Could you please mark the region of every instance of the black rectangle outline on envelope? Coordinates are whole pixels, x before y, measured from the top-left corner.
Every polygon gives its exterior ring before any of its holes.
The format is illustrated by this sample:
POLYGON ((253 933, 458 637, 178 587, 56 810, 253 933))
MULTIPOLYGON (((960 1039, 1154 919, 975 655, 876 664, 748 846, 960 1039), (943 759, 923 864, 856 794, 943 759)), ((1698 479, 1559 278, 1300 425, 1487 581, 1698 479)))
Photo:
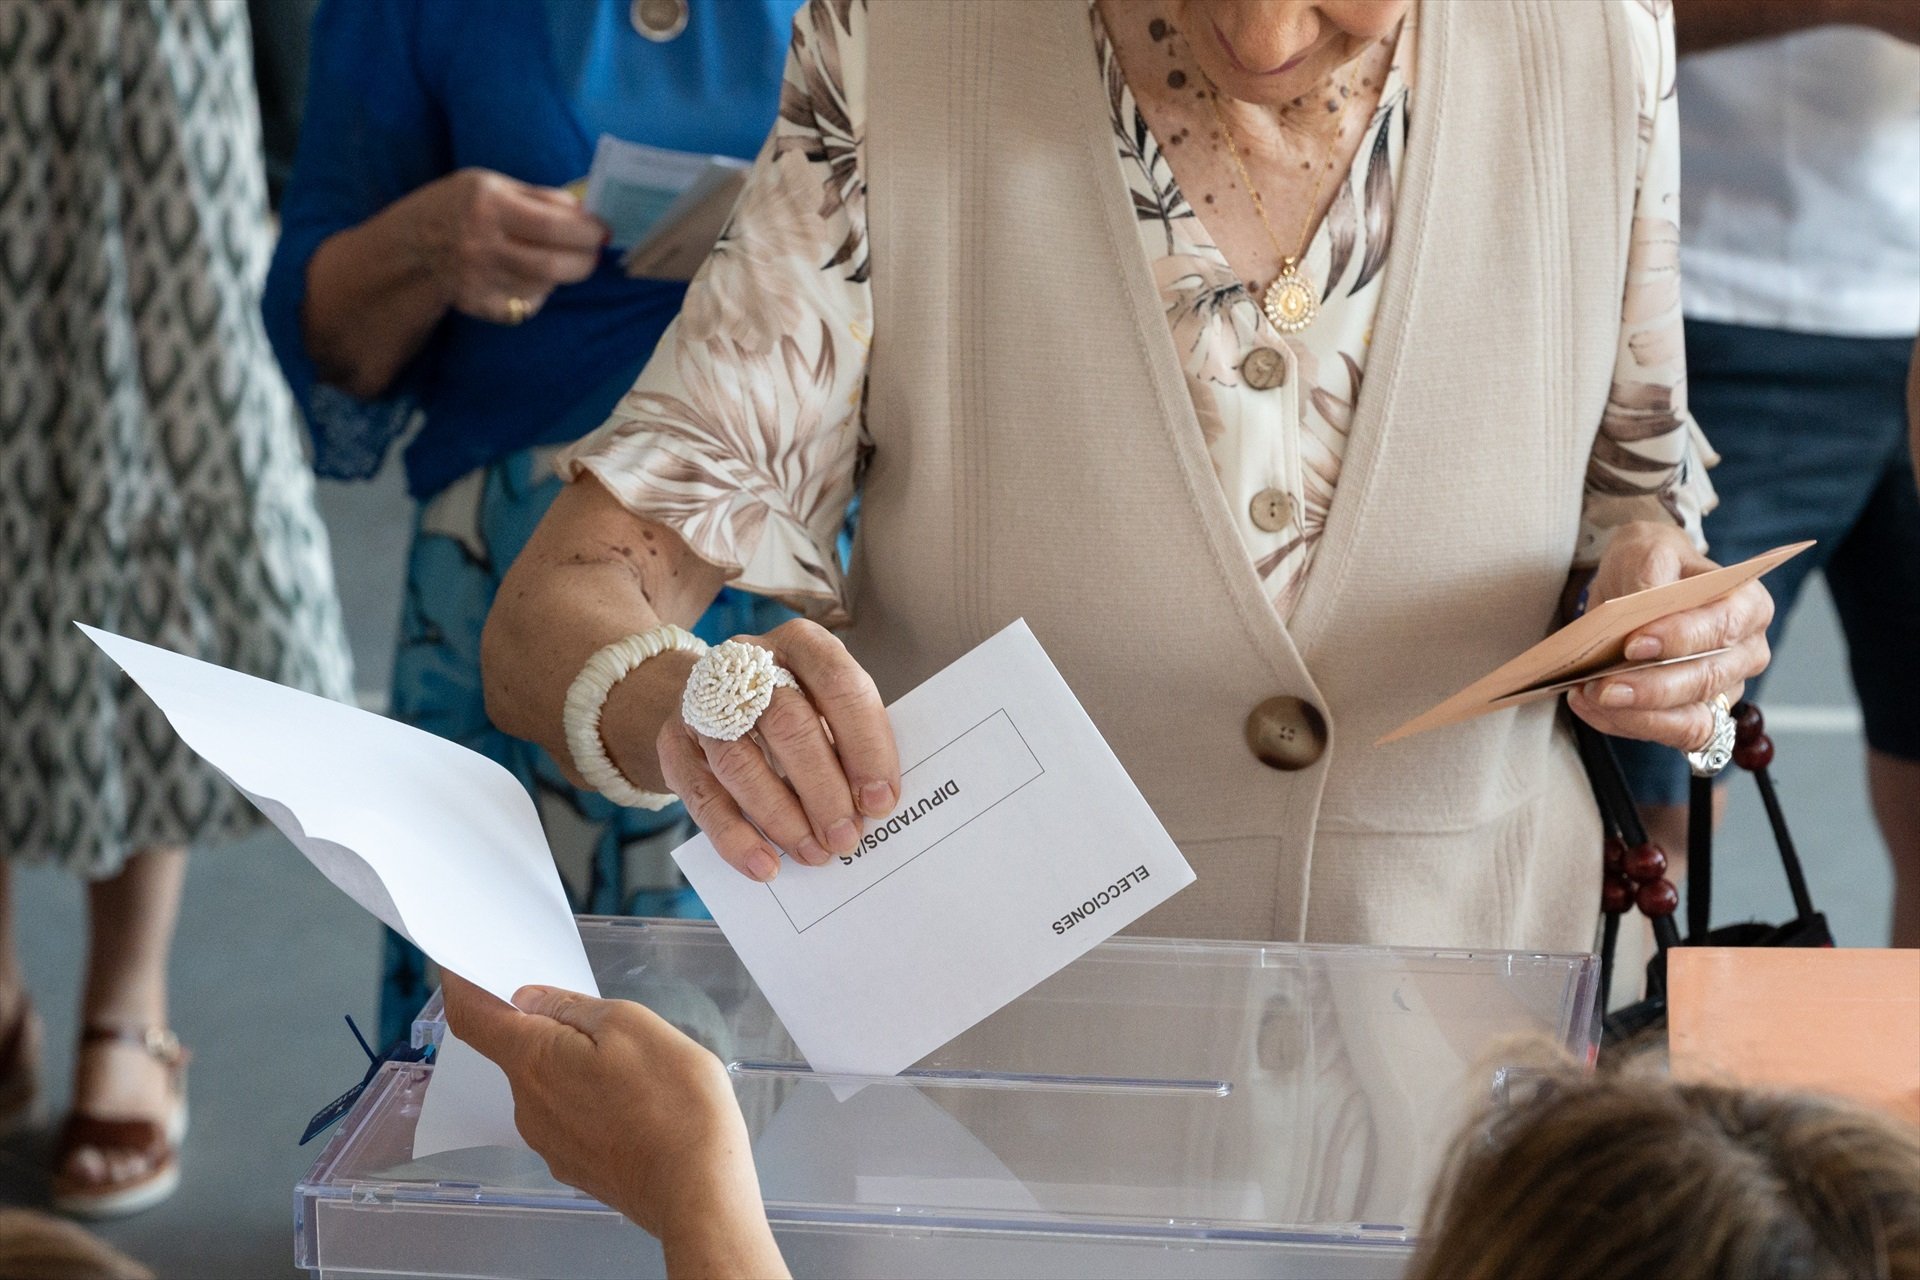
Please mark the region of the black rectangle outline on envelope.
POLYGON ((934 848, 1044 776, 1047 772, 1006 710, 1001 707, 902 771, 902 795, 906 793, 905 780, 907 776, 977 731, 997 717, 1005 718, 1038 770, 1032 777, 911 857, 902 862, 803 928, 796 924, 770 882, 765 887, 797 934, 803 934, 927 853, 934 848))

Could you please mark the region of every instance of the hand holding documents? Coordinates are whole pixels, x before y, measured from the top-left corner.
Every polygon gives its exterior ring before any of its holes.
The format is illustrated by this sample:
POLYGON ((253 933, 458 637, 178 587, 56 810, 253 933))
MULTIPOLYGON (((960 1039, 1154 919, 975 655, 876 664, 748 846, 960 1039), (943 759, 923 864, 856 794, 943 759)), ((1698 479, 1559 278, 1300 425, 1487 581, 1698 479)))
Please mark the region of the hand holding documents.
POLYGON ((901 803, 885 820, 868 820, 857 854, 813 868, 789 859, 772 882, 754 882, 727 865, 703 835, 674 855, 815 1072, 889 1076, 906 1068, 1193 882, 1192 871, 1024 623, 1015 623, 895 703, 889 710, 903 764, 901 803))
MULTIPOLYGON (((773 883, 754 883, 723 863, 703 836, 675 854, 812 1065, 822 1073, 897 1074, 1192 882, 1194 875, 1024 624, 1015 624, 904 698, 890 711, 906 768, 900 807, 884 821, 869 822, 858 854, 816 868, 790 862, 773 883)), ((85 632, 153 698, 185 741, 245 793, 334 884, 433 958, 504 1001, 529 983, 599 992, 530 798, 507 770, 464 747, 376 715, 91 628, 85 632)), ((460 1147, 517 1144, 507 1081, 491 1063, 448 1036, 415 1133, 415 1157, 460 1147)))
MULTIPOLYGON (((533 804, 516 779, 497 763, 452 742, 365 711, 84 626, 84 630, 159 706, 184 741, 238 787, 331 882, 438 962, 506 1001, 524 985, 540 983, 593 994, 599 993, 533 804)), ((449 1036, 416 1135, 416 1154, 486 1144, 517 1144, 507 1081, 492 1064, 449 1036)))
POLYGON ((1712 603, 1813 546, 1805 542, 1775 549, 1747 561, 1605 601, 1496 670, 1377 740, 1379 746, 1428 730, 1455 724, 1495 710, 1543 699, 1590 680, 1711 656, 1719 650, 1645 662, 1623 663, 1626 641, 1635 631, 1660 618, 1712 603))
POLYGON ((583 207, 610 226, 613 247, 626 250, 622 266, 631 277, 690 280, 713 247, 742 188, 749 165, 733 157, 696 154, 640 145, 602 134, 586 184, 583 207))
POLYGON ((85 626, 83 630, 156 702, 185 742, 239 788, 331 882, 434 959, 506 1001, 523 985, 538 983, 598 992, 533 804, 517 780, 500 765, 457 744, 365 711, 85 626))

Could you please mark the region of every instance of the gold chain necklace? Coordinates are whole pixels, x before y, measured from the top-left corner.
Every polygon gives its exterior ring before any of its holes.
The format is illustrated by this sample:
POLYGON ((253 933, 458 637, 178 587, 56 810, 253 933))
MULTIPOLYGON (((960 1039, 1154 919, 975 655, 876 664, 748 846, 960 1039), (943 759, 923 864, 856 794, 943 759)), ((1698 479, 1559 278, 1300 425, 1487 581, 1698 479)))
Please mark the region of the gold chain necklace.
POLYGON ((1341 132, 1345 115, 1344 107, 1325 146, 1313 194, 1308 203, 1296 253, 1288 255, 1273 230, 1260 193, 1251 180, 1236 143, 1234 132, 1219 104, 1219 92, 1216 86, 1209 95, 1210 106, 1222 129, 1233 163, 1248 191, 1260 221, 1275 250, 1282 260, 1280 273, 1264 294, 1261 307, 1276 330, 1290 334, 1305 330, 1317 316, 1319 305, 1314 288, 1298 271, 1299 263, 1306 253, 1333 146, 1341 132))

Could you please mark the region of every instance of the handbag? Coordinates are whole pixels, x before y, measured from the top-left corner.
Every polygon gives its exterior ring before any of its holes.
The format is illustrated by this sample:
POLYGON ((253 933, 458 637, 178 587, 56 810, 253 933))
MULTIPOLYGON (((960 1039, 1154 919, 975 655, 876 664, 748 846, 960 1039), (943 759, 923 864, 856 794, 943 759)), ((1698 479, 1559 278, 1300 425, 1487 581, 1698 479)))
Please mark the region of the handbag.
POLYGON ((1769 770, 1775 751, 1758 707, 1744 701, 1733 709, 1737 735, 1732 764, 1753 776, 1761 796, 1795 908, 1794 917, 1780 926, 1751 922, 1711 927, 1713 859, 1713 778, 1692 778, 1688 804, 1685 936, 1674 920, 1680 896, 1668 877, 1666 852, 1650 841, 1608 738, 1573 716, 1577 744, 1605 827, 1599 996, 1603 1051, 1664 1022, 1666 1011, 1666 960, 1673 947, 1697 945, 1723 947, 1834 946, 1826 917, 1816 910, 1769 770), (1646 994, 1640 1001, 1606 1014, 1622 917, 1637 909, 1651 920, 1657 951, 1648 964, 1646 994))

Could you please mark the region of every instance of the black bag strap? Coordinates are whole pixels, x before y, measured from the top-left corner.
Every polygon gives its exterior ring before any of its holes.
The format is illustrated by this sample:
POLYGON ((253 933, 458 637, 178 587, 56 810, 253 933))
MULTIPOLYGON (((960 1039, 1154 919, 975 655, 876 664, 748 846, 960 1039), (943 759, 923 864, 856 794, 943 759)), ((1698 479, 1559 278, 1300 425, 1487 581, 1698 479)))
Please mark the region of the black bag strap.
MULTIPOLYGON (((1626 877, 1626 863, 1636 852, 1653 849, 1622 769, 1609 739, 1569 713, 1577 746, 1600 812, 1607 839, 1599 995, 1600 1009, 1605 1010, 1610 992, 1620 921, 1637 903, 1639 887, 1626 877)), ((1649 913, 1660 955, 1680 940, 1669 909, 1667 913, 1649 913)), ((1654 862, 1658 872, 1650 879, 1663 881, 1665 866, 1664 850, 1657 859, 1644 851, 1637 856, 1654 862)), ((1664 965, 1650 966, 1650 981, 1657 996, 1664 972, 1664 965)))
POLYGON ((1712 849, 1714 830, 1714 783, 1711 777, 1692 776, 1689 788, 1687 889, 1687 941, 1698 944, 1710 932, 1712 876, 1712 849))
POLYGON ((1744 702, 1734 708, 1737 735, 1735 763, 1754 775, 1781 859, 1795 905, 1797 919, 1806 920, 1817 916, 1806 881, 1801 861, 1787 825, 1770 770, 1774 752, 1772 740, 1765 732, 1764 718, 1756 705, 1744 702))
MULTIPOLYGON (((1770 770, 1775 750, 1759 707, 1744 701, 1733 709, 1736 727, 1735 765, 1754 775, 1795 906, 1795 921, 1809 921, 1817 916, 1796 847, 1789 831, 1770 770)), ((1690 785, 1688 839, 1688 943, 1702 943, 1712 935, 1711 914, 1713 823, 1713 779, 1694 777, 1690 785)))
MULTIPOLYGON (((1734 763, 1754 776, 1795 905, 1795 918, 1784 926, 1741 924, 1714 930, 1711 925, 1713 862, 1713 779, 1693 778, 1689 790, 1686 944, 1734 946, 1833 946, 1825 918, 1814 908, 1798 852, 1789 831, 1770 770, 1774 749, 1759 708, 1745 701, 1733 709, 1737 732, 1734 763)), ((1656 858, 1625 776, 1608 738, 1570 714, 1576 742, 1608 836, 1600 992, 1601 1009, 1606 1009, 1621 916, 1638 906, 1664 906, 1663 893, 1647 891, 1659 876, 1630 880, 1625 872, 1664 869, 1664 851, 1656 858), (1624 887, 1638 891, 1623 900, 1624 887)), ((1683 941, 1667 907, 1667 912, 1649 912, 1659 950, 1648 968, 1649 998, 1642 1005, 1608 1019, 1608 1025, 1641 1025, 1657 1019, 1664 1005, 1665 954, 1683 941)))

